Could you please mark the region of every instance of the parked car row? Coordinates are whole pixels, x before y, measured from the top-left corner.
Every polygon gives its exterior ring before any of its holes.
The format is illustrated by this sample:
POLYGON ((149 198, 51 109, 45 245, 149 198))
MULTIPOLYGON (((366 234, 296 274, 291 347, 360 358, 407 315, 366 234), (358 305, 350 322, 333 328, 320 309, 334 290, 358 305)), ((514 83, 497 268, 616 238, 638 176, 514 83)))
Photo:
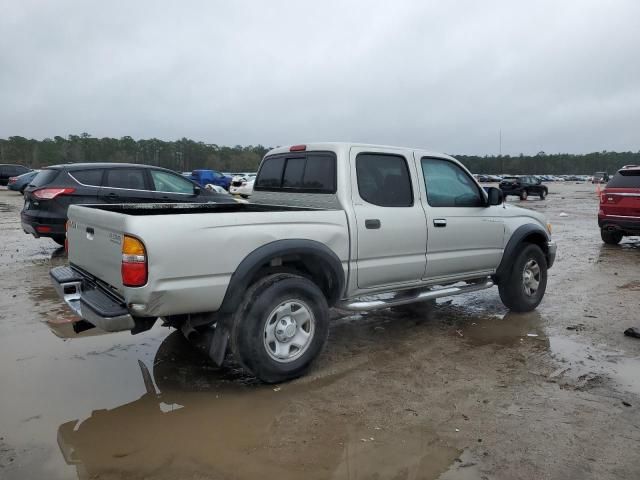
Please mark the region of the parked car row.
POLYGON ((224 188, 225 190, 234 195, 238 195, 244 198, 248 198, 253 193, 253 185, 256 175, 255 173, 224 173, 213 170, 203 169, 199 169, 184 173, 183 174, 201 186, 211 188, 211 186, 224 188))
MULTIPOLYGON (((529 175, 530 177, 534 177, 546 182, 563 182, 567 181, 584 182, 592 181, 594 177, 586 175, 548 175, 529 175)), ((473 176, 481 183, 499 183, 507 177, 519 177, 524 175, 512 175, 508 174, 498 175, 476 174, 473 176)), ((608 181, 608 175, 603 172, 598 172, 605 176, 608 181)))

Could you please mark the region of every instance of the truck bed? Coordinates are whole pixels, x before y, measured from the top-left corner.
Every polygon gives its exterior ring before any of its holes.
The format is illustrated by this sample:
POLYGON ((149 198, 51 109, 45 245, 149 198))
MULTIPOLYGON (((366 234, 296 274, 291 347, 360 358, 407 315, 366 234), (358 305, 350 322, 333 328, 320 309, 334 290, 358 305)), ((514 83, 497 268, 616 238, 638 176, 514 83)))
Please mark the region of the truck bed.
POLYGON ((232 275, 244 258, 258 248, 275 241, 286 239, 305 239, 319 242, 331 249, 342 262, 347 271, 350 245, 346 213, 342 210, 246 203, 228 204, 158 204, 72 205, 69 210, 69 227, 67 233, 71 266, 104 282, 112 292, 130 304, 145 305, 140 316, 158 316, 215 311, 219 308, 232 275), (130 288, 123 285, 121 274, 122 248, 123 235, 134 236, 144 242, 148 263, 148 282, 145 286, 130 288))

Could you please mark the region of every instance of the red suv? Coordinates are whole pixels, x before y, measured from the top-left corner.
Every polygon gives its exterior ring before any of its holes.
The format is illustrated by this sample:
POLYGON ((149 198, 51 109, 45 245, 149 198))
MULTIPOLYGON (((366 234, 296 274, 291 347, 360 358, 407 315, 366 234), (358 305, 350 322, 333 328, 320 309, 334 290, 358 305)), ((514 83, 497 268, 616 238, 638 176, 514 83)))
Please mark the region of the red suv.
POLYGON ((608 244, 618 244, 624 236, 640 235, 640 166, 624 166, 607 184, 600 197, 600 206, 598 216, 598 221, 601 231, 602 240, 608 244))

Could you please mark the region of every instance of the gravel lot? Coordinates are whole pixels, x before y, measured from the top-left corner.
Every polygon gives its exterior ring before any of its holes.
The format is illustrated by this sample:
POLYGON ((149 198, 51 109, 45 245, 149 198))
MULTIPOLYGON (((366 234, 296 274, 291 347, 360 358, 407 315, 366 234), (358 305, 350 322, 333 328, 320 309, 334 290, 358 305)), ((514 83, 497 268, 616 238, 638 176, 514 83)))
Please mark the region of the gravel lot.
POLYGON ((179 332, 158 326, 140 335, 96 333, 95 329, 72 339, 69 313, 56 297, 48 279, 48 270, 67 261, 52 240, 31 238, 20 230, 21 195, 0 189, 0 479, 98 479, 150 478, 222 479, 269 478, 288 479, 640 479, 640 341, 621 334, 628 326, 640 326, 640 239, 627 239, 618 247, 604 246, 599 237, 595 188, 589 184, 550 184, 548 200, 508 201, 544 212, 553 224, 559 248, 545 298, 538 310, 529 314, 509 314, 501 304, 496 289, 440 301, 411 315, 386 310, 361 316, 343 316, 336 312, 327 349, 307 377, 275 387, 256 384, 229 364, 220 371, 192 349, 179 332))

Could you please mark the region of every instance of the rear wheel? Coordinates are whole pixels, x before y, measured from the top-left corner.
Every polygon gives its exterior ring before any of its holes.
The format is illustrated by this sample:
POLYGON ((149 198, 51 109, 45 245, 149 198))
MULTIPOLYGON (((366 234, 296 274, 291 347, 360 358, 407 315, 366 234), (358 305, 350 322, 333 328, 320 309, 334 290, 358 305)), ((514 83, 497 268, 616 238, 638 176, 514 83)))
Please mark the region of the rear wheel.
POLYGON ((293 379, 305 373, 322 350, 327 340, 329 327, 329 310, 325 297, 316 284, 303 277, 287 273, 281 273, 268 276, 253 284, 246 293, 243 301, 234 315, 231 336, 231 349, 235 359, 249 372, 266 383, 275 383, 293 379))
POLYGON ((546 290, 547 278, 547 264, 546 259, 540 247, 534 244, 525 244, 524 248, 516 257, 509 272, 498 284, 500 297, 504 305, 514 312, 526 312, 534 310, 541 301, 546 290))
POLYGON ((601 237, 604 243, 612 245, 615 245, 619 244, 623 237, 623 233, 616 231, 601 229, 601 237))
POLYGON ((51 237, 55 242, 62 246, 64 246, 66 237, 65 235, 56 235, 51 237))
POLYGON ((520 199, 523 200, 527 200, 528 196, 528 194, 527 190, 522 190, 520 194, 520 199))

